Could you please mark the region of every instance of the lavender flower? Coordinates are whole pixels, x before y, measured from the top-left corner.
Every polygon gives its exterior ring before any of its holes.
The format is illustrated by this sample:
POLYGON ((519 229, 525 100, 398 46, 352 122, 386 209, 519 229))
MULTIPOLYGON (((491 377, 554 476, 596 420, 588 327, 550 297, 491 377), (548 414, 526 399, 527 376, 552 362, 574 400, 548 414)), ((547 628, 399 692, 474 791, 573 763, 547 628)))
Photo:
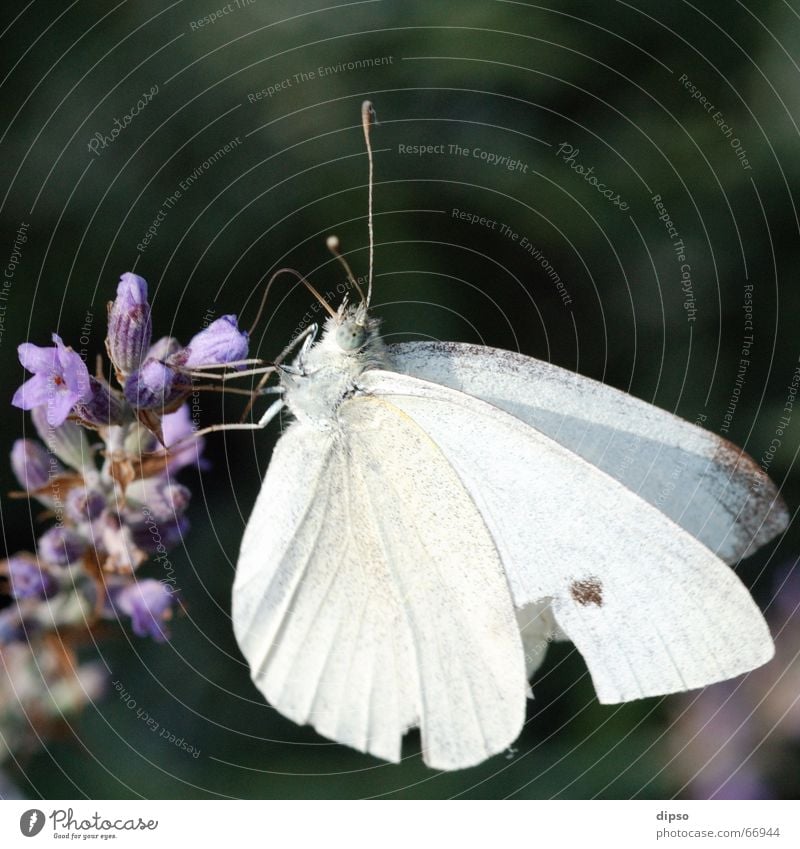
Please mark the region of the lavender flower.
POLYGON ((236 315, 224 315, 194 336, 190 341, 187 347, 188 355, 185 361, 187 367, 215 364, 223 365, 227 363, 241 360, 247 358, 249 341, 247 332, 239 331, 236 315))
POLYGON ((149 636, 158 642, 165 642, 169 637, 164 625, 172 616, 173 594, 171 588, 165 583, 152 579, 145 579, 128 585, 118 592, 113 602, 115 607, 122 613, 130 617, 134 633, 142 637, 149 636))
POLYGON ((80 471, 90 460, 92 454, 84 429, 77 424, 68 420, 55 427, 47 421, 46 411, 45 407, 36 407, 31 412, 33 423, 40 438, 51 452, 73 469, 80 471))
POLYGON ((37 549, 40 559, 47 563, 57 566, 66 566, 78 560, 86 551, 89 546, 88 542, 84 536, 74 529, 63 526, 55 526, 44 533, 39 539, 37 549))
POLYGON ((133 529, 133 538, 140 549, 150 555, 159 554, 165 556, 166 552, 174 548, 182 542, 190 527, 188 519, 184 516, 175 516, 170 519, 154 525, 152 517, 148 516, 146 523, 133 529))
POLYGON ((139 368, 150 345, 152 332, 151 311, 147 298, 147 284, 144 279, 129 272, 122 275, 117 290, 117 298, 110 304, 108 320, 108 332, 106 344, 109 356, 118 372, 124 377, 139 368))
POLYGON ((201 456, 205 442, 203 438, 187 439, 194 432, 194 426, 190 416, 188 405, 184 404, 179 409, 163 418, 162 423, 162 428, 164 443, 170 452, 167 467, 170 472, 174 473, 187 466, 195 465, 205 469, 207 461, 202 460, 201 456))
MULTIPOLYGON (((0 562, 3 592, 14 601, 0 612, 0 662, 14 679, 15 703, 36 705, 38 714, 49 716, 40 688, 23 697, 19 686, 29 667, 41 672, 48 700, 60 710, 77 710, 98 690, 104 672, 97 664, 79 664, 71 644, 85 627, 94 640, 98 620, 129 616, 135 634, 163 642, 168 638, 166 627, 177 601, 171 584, 138 575, 149 559, 169 565, 167 551, 181 542, 189 527, 186 512, 191 496, 188 488, 173 481, 172 475, 188 465, 202 466, 203 439, 189 439, 196 428, 183 401, 193 386, 184 366, 230 363, 247 356, 247 335, 238 329, 235 316, 225 316, 194 336, 188 348, 169 336, 151 344, 152 328, 146 281, 130 272, 121 276, 115 300, 109 305, 109 325, 106 346, 119 388, 89 374, 83 360, 55 334, 52 349, 25 343, 19 347, 20 363, 34 375, 17 390, 12 403, 29 411, 44 446, 33 440, 17 440, 11 452, 11 466, 28 495, 50 508, 57 523, 40 535, 35 556, 22 553, 0 562), (59 651, 40 636, 59 628, 59 651), (84 431, 94 430, 100 439, 90 444, 84 431)), ((3 676, 0 676, 0 708, 4 703, 3 676)), ((0 726, 7 721, 0 709, 0 726)))
POLYGON ((115 573, 126 573, 131 576, 135 571, 146 559, 147 555, 136 543, 131 529, 116 512, 106 511, 99 522, 99 529, 100 537, 97 554, 103 558, 103 567, 105 571, 115 573))
POLYGON ((155 522, 160 522, 168 521, 185 512, 190 500, 191 494, 187 487, 177 483, 172 482, 168 477, 138 480, 132 483, 127 490, 127 499, 130 506, 135 508, 132 512, 138 516, 144 508, 155 522))
POLYGON ((25 382, 15 393, 12 400, 13 405, 26 410, 46 405, 46 420, 53 427, 63 424, 76 402, 88 399, 90 391, 88 370, 80 356, 65 345, 57 334, 52 334, 55 347, 45 348, 29 343, 23 343, 18 348, 19 359, 24 368, 33 373, 34 377, 25 382))
MULTIPOLYGON (((33 440, 25 439, 18 439, 13 444, 11 454, 11 464, 13 472, 23 489, 30 492, 43 488, 50 480, 51 467, 50 458, 43 446, 33 440)), ((56 462, 52 469, 55 474, 60 474, 64 470, 56 462)))
POLYGON ((77 525, 82 523, 94 521, 101 515, 106 506, 106 497, 101 491, 89 489, 85 487, 73 487, 68 492, 65 499, 65 511, 68 518, 77 525))
POLYGON ((800 665, 797 661, 797 646, 800 641, 800 620, 797 615, 800 598, 800 570, 797 563, 791 563, 778 573, 773 601, 767 608, 767 616, 775 641, 775 657, 771 662, 752 671, 742 678, 722 682, 672 701, 673 718, 666 741, 671 749, 670 772, 687 787, 689 798, 719 799, 783 798, 781 770, 786 762, 783 753, 800 742, 800 665))
POLYGON ((33 558, 18 555, 12 557, 0 564, 0 574, 5 573, 10 583, 11 596, 15 599, 25 599, 30 598, 47 599, 59 592, 59 583, 53 575, 41 569, 33 558))
POLYGON ((36 623, 24 619, 16 607, 10 607, 0 611, 0 647, 6 644, 26 641, 38 629, 36 623))

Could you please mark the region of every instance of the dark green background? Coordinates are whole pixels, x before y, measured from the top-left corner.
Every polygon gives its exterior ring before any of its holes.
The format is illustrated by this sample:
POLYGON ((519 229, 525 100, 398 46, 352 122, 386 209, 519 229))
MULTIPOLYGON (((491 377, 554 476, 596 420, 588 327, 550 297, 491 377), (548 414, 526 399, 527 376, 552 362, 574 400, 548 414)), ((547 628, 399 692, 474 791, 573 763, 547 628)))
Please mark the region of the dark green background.
MULTIPOLYGON (((23 378, 14 347, 26 338, 44 345, 54 329, 77 348, 88 310, 93 316, 89 355, 103 351, 104 309, 121 272, 134 268, 150 281, 156 332, 189 340, 210 308, 252 321, 265 277, 281 265, 293 266, 330 291, 342 277, 325 248, 325 235, 336 231, 358 274, 366 271, 366 164, 358 118, 363 98, 376 102, 376 311, 389 339, 434 338, 479 342, 522 351, 613 384, 719 432, 738 372, 745 280, 752 282, 755 325, 751 360, 728 436, 760 460, 773 438, 798 357, 797 212, 800 20, 783 2, 632 3, 360 2, 339 5, 259 0, 196 32, 189 24, 215 10, 213 2, 132 2, 79 2, 4 9, 1 171, 3 264, 22 220, 31 232, 7 302, 0 395, 7 400, 23 378), (573 302, 566 308, 540 265, 507 237, 452 218, 453 207, 500 220, 538 246, 565 283, 573 302), (650 199, 660 193, 687 245, 698 317, 690 324, 670 243, 650 199), (526 173, 505 171, 471 157, 399 155, 398 145, 443 143, 507 154, 528 164, 526 173), (145 253, 136 248, 162 203, 197 166, 237 135, 243 143, 201 175, 169 213, 145 253), (630 205, 625 213, 606 201, 554 154, 563 141, 580 149, 579 158, 630 205), (746 148, 751 170, 745 170, 713 119, 678 81, 684 73, 705 93, 746 148), (156 83, 159 94, 98 158, 86 149, 95 132, 106 133, 156 83), (392 63, 296 83, 292 75, 337 63, 391 55, 392 63), (288 77, 293 85, 254 104, 246 96, 288 77)), ((202 752, 197 760, 158 739, 114 694, 87 709, 62 736, 28 755, 12 776, 28 794, 55 798, 149 796, 342 797, 373 796, 658 797, 695 792, 670 759, 692 736, 680 723, 681 697, 610 707, 598 706, 580 656, 563 645, 552 650, 515 752, 458 774, 437 774, 423 767, 412 734, 401 766, 386 765, 326 741, 278 716, 254 690, 231 633, 229 597, 239 540, 278 431, 210 437, 211 470, 185 476, 193 491, 192 531, 173 557, 188 610, 167 647, 122 635, 101 646, 108 667, 150 714, 202 752)), ((287 280, 276 289, 254 340, 254 352, 269 359, 281 349, 311 305, 310 295, 287 280)), ((771 546, 739 568, 763 606, 771 601, 775 569, 793 560, 799 536, 793 528, 780 547, 771 546)), ((793 463, 799 440, 793 420, 769 469, 793 506, 800 496, 793 463)), ((3 528, 8 551, 30 547, 34 535, 26 505, 2 499, 3 528)), ((795 794, 797 763, 787 748, 787 761, 771 778, 770 795, 795 794)), ((209 397, 202 402, 206 423, 237 416, 240 402, 209 397)), ((21 412, 6 406, 1 426, 4 446, 30 426, 21 412)), ((3 466, 2 493, 15 484, 3 466)))

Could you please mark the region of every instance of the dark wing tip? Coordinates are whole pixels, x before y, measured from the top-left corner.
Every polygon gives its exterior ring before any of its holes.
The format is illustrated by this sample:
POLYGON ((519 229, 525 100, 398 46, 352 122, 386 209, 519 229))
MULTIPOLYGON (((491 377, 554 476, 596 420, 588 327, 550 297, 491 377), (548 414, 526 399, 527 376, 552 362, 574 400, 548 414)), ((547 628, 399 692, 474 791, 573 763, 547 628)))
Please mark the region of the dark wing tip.
POLYGON ((747 497, 736 514, 736 531, 742 542, 740 557, 748 556, 783 532, 789 525, 791 514, 783 498, 763 467, 744 451, 727 439, 718 436, 718 444, 712 461, 729 476, 730 486, 739 491, 747 491, 747 497))

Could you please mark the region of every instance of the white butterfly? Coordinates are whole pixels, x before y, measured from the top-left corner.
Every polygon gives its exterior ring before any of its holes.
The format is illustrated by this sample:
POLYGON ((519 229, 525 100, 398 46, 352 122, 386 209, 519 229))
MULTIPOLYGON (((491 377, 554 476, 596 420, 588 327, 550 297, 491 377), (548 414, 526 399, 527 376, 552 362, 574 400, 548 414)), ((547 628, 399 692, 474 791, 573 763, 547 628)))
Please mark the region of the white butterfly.
MULTIPOLYGON (((296 419, 280 437, 243 539, 233 591, 233 626, 257 687, 278 711, 334 740, 390 761, 399 761, 404 732, 420 727, 424 761, 433 768, 449 770, 475 765, 512 744, 523 726, 529 682, 551 639, 571 639, 586 660, 600 702, 615 703, 701 687, 748 671, 770 660, 774 649, 767 625, 744 585, 729 566, 774 537, 788 525, 787 512, 771 481, 749 457, 721 438, 627 394, 552 365, 511 352, 467 344, 420 342, 386 346, 368 310, 369 294, 357 306, 344 304, 328 318, 319 341, 311 328, 293 365, 280 367, 280 397, 258 424, 262 426, 284 406, 296 419)), ((371 106, 363 107, 368 153, 371 106)))

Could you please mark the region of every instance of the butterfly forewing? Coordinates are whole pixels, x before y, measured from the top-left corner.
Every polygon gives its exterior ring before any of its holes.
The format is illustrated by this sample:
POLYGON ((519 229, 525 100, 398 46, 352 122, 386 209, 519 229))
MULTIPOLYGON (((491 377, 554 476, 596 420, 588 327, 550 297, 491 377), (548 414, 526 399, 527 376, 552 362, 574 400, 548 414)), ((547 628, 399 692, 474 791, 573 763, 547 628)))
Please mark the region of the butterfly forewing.
POLYGON ((788 525, 788 513, 772 482, 753 460, 726 440, 617 389, 550 364, 512 352, 480 346, 446 342, 418 342, 389 346, 393 370, 454 388, 493 404, 547 435, 636 492, 729 563, 736 562, 780 533, 788 525))

